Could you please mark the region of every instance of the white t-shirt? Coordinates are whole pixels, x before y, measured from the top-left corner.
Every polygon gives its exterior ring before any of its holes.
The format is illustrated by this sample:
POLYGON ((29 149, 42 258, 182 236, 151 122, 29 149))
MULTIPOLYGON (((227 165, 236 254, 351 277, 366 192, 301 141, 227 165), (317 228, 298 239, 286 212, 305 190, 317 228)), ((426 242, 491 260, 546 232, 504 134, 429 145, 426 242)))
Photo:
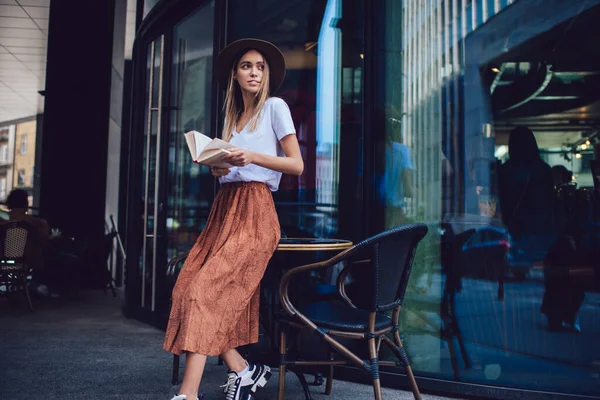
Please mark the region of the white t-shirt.
MULTIPOLYGON (((234 129, 230 143, 239 148, 274 156, 285 156, 278 141, 290 134, 296 134, 294 125, 289 108, 283 99, 271 96, 265 103, 255 131, 249 131, 249 122, 239 133, 234 129)), ((229 174, 219 178, 220 184, 231 182, 249 182, 253 181, 266 183, 271 191, 277 191, 282 173, 253 164, 249 164, 244 167, 232 167, 229 174)))

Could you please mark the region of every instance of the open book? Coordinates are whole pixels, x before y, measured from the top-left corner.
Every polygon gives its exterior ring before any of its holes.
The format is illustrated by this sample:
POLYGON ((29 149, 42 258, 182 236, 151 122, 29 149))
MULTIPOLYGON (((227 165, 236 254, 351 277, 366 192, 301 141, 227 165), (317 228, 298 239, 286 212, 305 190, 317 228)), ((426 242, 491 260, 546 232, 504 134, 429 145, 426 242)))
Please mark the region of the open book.
POLYGON ((184 134, 189 150, 194 161, 201 164, 223 168, 229 168, 233 166, 222 159, 224 156, 230 153, 228 149, 235 147, 227 142, 217 138, 213 139, 197 131, 191 131, 184 134))

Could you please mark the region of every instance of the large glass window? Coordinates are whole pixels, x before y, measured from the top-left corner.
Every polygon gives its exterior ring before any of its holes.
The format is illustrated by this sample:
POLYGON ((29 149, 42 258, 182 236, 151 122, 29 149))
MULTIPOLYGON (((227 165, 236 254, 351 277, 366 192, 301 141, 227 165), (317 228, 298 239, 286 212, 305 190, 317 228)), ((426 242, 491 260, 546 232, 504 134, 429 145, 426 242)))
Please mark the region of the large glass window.
POLYGON ((381 73, 377 76, 375 111, 378 197, 382 210, 379 219, 385 228, 414 220, 430 225, 429 234, 420 246, 403 310, 402 334, 416 374, 492 385, 588 395, 599 395, 598 372, 600 325, 600 263, 600 188, 593 178, 600 162, 592 149, 600 143, 597 121, 600 116, 600 58, 594 40, 599 34, 600 1, 581 2, 492 1, 384 0, 376 3, 376 62, 381 73))
POLYGON ((214 138, 215 134, 211 129, 212 104, 213 27, 214 11, 213 2, 208 2, 175 27, 172 46, 173 60, 171 79, 171 112, 169 144, 167 228, 168 240, 168 258, 189 251, 206 222, 213 196, 215 182, 208 167, 193 163, 184 138, 184 133, 194 129, 214 138))
POLYGON ((287 69, 286 79, 279 91, 273 95, 283 98, 290 107, 305 164, 304 172, 301 177, 283 176, 279 190, 274 196, 283 232, 289 236, 316 237, 339 237, 356 238, 360 236, 362 227, 359 212, 362 205, 362 186, 356 179, 362 176, 362 71, 363 65, 361 1, 335 0, 320 0, 285 2, 264 0, 255 2, 232 0, 230 4, 229 41, 244 37, 256 37, 271 41, 280 47, 286 59, 287 69))

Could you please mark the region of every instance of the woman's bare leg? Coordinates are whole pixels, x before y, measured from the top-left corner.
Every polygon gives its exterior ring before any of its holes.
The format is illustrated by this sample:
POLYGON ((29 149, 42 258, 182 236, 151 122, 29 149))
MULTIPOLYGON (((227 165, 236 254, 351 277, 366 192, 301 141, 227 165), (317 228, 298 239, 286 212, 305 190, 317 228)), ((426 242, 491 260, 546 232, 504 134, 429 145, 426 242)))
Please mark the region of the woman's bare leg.
POLYGON ((187 400, 196 400, 198 396, 198 390, 205 366, 207 357, 206 355, 188 352, 186 355, 186 362, 183 381, 178 394, 185 394, 187 400))
POLYGON ((239 353, 236 349, 230 349, 223 353, 220 356, 231 371, 240 372, 244 370, 248 365, 246 361, 239 353))

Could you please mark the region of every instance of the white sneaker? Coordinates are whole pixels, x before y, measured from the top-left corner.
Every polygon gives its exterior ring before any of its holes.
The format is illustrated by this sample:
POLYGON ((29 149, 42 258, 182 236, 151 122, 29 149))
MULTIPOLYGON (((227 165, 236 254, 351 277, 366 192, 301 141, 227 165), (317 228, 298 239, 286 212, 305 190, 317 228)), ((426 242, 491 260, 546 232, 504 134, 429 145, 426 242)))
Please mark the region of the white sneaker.
MULTIPOLYGON (((186 395, 182 394, 178 395, 176 395, 170 400, 185 400, 187 399, 186 395)), ((196 399, 198 400, 203 399, 203 395, 200 395, 200 397, 196 399)))
POLYGON ((226 384, 221 386, 224 390, 226 400, 250 400, 259 388, 264 387, 271 376, 271 372, 269 367, 265 365, 248 363, 250 370, 242 375, 238 375, 235 371, 230 371, 228 375, 228 380, 226 384))

